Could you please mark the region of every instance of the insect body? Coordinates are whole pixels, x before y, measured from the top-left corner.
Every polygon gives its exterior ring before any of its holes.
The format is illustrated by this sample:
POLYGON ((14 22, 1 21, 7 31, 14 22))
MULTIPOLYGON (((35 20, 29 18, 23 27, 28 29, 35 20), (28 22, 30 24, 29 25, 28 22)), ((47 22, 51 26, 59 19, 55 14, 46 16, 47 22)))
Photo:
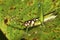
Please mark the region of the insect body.
MULTIPOLYGON (((40 25, 41 24, 41 20, 40 22, 39 18, 35 18, 31 20, 29 20, 24 22, 24 26, 28 27, 27 26, 33 27, 32 26, 40 25)), ((45 15, 44 16, 44 20, 43 21, 45 22, 52 19, 56 18, 57 15, 56 15, 52 13, 51 14, 45 15)))
POLYGON ((37 20, 38 22, 38 18, 33 18, 35 19, 29 20, 24 22, 24 26, 32 26, 30 27, 34 26, 34 24, 37 20))

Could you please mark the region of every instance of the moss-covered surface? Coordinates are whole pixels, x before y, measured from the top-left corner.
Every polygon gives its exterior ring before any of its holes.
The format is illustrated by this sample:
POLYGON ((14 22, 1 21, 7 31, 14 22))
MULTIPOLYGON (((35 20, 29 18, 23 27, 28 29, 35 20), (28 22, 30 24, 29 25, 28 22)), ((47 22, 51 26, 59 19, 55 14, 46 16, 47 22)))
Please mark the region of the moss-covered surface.
POLYGON ((0 0, 0 28, 7 38, 9 40, 60 40, 60 6, 59 3, 60 5, 60 0, 42 0, 44 1, 40 0, 0 0), (32 27, 34 28, 29 28, 28 33, 26 32, 26 28, 23 24, 24 22, 30 20, 34 18, 39 18, 39 20, 43 20, 43 15, 45 15, 52 12, 54 11, 54 13, 57 13, 57 17, 56 18, 52 20, 47 20, 49 21, 45 22, 43 26, 41 25, 33 27, 35 26, 32 27))

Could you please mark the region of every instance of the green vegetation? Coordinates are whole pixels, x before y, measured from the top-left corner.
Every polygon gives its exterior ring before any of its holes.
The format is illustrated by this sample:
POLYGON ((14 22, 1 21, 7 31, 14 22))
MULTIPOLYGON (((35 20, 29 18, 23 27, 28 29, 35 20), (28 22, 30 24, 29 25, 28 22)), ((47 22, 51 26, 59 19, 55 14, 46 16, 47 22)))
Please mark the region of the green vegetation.
MULTIPOLYGON (((60 0, 0 0, 0 29, 8 40, 60 40, 60 0), (27 26, 24 25, 24 23, 30 20, 31 21, 37 18, 39 19, 34 23, 35 24, 31 26, 31 24, 27 26), (51 20, 47 20, 45 23, 44 20, 48 17, 49 18, 52 16, 48 16, 51 14, 55 16, 57 17, 54 19, 52 18, 51 20), (27 33, 26 31, 27 29, 27 33)), ((1 37, 2 36, 0 36, 0 40, 1 40, 1 37)), ((1 35, 2 35, 1 32, 0 34, 1 35)))

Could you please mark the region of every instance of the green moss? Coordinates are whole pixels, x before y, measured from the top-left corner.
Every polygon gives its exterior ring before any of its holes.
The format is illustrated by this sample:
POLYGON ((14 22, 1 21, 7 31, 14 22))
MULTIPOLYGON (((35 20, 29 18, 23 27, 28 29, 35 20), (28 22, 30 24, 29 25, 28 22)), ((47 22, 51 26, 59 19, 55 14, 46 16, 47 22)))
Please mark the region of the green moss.
POLYGON ((38 1, 40 0, 0 0, 0 28, 5 35, 9 40, 22 40, 20 39, 24 38, 28 40, 59 40, 60 38, 60 34, 59 36, 60 30, 60 7, 59 3, 60 5, 60 0, 46 0, 40 1, 42 0, 38 1), (53 13, 51 12, 56 13, 57 13, 57 17, 56 18, 52 20, 47 20, 49 21, 45 22, 43 26, 39 24, 38 26, 34 26, 30 27, 28 25, 29 29, 28 27, 28 33, 26 33, 26 27, 24 26, 24 22, 30 20, 34 18, 39 18, 39 22, 40 21, 44 22, 41 20, 45 20, 43 19, 44 17, 44 15, 51 13, 53 13), (5 24, 4 22, 6 18, 7 20, 7 21, 5 24), (40 4, 41 2, 42 4, 40 4), (43 4, 43 6, 41 5, 43 4), (52 11, 56 11, 54 12, 52 11))

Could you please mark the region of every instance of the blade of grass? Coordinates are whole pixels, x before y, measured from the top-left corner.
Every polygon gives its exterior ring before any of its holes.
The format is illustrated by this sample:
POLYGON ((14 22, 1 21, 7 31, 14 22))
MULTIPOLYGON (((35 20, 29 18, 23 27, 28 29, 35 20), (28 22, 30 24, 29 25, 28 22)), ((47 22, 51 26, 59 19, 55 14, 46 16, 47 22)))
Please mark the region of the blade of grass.
POLYGON ((44 11, 43 6, 44 8, 43 3, 43 1, 39 2, 39 3, 38 7, 39 5, 38 10, 39 15, 38 13, 39 16, 39 19, 42 25, 43 26, 44 26, 44 22, 43 24, 44 18, 44 11))

